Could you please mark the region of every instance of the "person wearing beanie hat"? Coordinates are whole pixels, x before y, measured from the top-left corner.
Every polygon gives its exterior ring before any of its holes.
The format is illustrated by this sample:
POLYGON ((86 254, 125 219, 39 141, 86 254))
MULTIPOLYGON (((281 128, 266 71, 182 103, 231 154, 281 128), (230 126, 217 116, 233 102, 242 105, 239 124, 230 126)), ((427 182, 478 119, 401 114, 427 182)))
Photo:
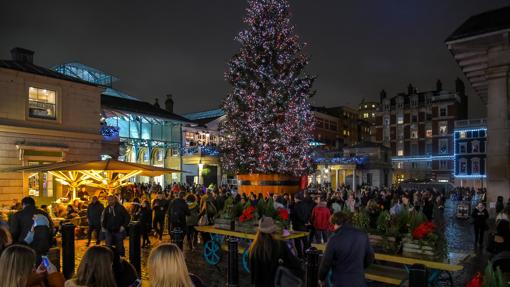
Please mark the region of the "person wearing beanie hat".
POLYGON ((278 267, 280 265, 290 270, 296 277, 300 277, 304 273, 300 261, 290 250, 286 243, 283 241, 275 239, 273 235, 279 230, 272 218, 263 216, 259 221, 258 231, 255 239, 251 245, 249 251, 249 264, 252 284, 256 287, 273 287, 278 267))

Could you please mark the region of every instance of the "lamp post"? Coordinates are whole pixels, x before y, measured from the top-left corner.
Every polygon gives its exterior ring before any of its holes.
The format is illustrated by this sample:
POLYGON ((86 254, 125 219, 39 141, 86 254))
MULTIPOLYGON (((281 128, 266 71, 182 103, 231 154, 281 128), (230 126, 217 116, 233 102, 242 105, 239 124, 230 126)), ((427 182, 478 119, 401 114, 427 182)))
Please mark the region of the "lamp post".
POLYGON ((198 184, 201 184, 201 172, 203 168, 204 164, 202 163, 202 159, 200 158, 198 165, 198 184))

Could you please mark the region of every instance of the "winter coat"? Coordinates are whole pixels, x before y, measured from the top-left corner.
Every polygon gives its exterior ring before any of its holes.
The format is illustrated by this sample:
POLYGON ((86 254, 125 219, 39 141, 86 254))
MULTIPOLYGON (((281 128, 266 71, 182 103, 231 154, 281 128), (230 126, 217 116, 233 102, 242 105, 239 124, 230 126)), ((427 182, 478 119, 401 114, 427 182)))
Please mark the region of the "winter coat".
POLYGON ((197 203, 195 202, 188 204, 189 213, 190 214, 186 216, 186 225, 189 226, 195 226, 198 224, 199 216, 199 208, 197 203))
POLYGON ((367 286, 365 280, 364 269, 372 263, 374 258, 374 252, 370 244, 367 234, 345 223, 343 226, 337 229, 329 239, 319 269, 319 280, 324 281, 331 269, 333 276, 333 287, 353 286, 360 287, 367 286))
POLYGON ((476 208, 472 211, 473 222, 476 227, 485 228, 487 228, 487 220, 489 217, 488 211, 485 208, 481 211, 476 208))
POLYGON ((153 212, 154 210, 155 217, 164 218, 165 214, 167 213, 168 205, 168 200, 164 199, 154 199, 152 206, 153 212))
POLYGON ((98 201, 90 204, 87 209, 87 216, 88 222, 90 226, 100 226, 101 224, 101 216, 104 209, 104 207, 102 203, 98 201))
POLYGON ((51 219, 47 213, 42 210, 38 209, 34 206, 28 205, 23 209, 15 213, 11 219, 10 224, 10 231, 12 235, 13 241, 16 243, 23 243, 24 240, 27 234, 31 229, 33 225, 33 218, 34 214, 41 214, 47 217, 50 226, 49 231, 48 238, 43 238, 43 240, 48 240, 51 242, 53 234, 53 223, 51 219))
POLYGON ((287 245, 284 241, 276 241, 277 244, 280 244, 279 253, 272 256, 270 261, 263 261, 258 258, 254 256, 249 256, 249 265, 250 267, 251 281, 254 287, 270 287, 274 286, 274 281, 276 273, 276 270, 279 264, 280 258, 283 262, 282 265, 290 270, 297 276, 299 276, 303 274, 302 266, 299 260, 296 256, 292 254, 287 245))
POLYGON ((320 202, 312 211, 311 220, 313 225, 316 230, 328 230, 330 226, 329 220, 331 215, 331 214, 330 210, 326 207, 326 203, 324 202, 320 202))
POLYGON ((183 199, 179 198, 176 198, 176 199, 172 201, 168 210, 169 217, 169 221, 172 226, 178 226, 185 227, 186 225, 186 216, 191 214, 190 213, 187 203, 183 199))
POLYGON ((304 201, 300 201, 294 205, 294 207, 291 213, 291 219, 294 230, 302 231, 306 231, 306 225, 309 223, 312 211, 308 208, 308 204, 304 201))
POLYGON ((142 207, 140 213, 140 221, 142 225, 150 227, 152 226, 152 211, 150 207, 142 207))
POLYGON ((115 233, 120 231, 121 227, 125 227, 123 228, 126 229, 130 221, 130 216, 126 209, 121 204, 117 202, 112 206, 107 206, 104 210, 102 216, 102 222, 101 227, 106 229, 109 232, 115 233))

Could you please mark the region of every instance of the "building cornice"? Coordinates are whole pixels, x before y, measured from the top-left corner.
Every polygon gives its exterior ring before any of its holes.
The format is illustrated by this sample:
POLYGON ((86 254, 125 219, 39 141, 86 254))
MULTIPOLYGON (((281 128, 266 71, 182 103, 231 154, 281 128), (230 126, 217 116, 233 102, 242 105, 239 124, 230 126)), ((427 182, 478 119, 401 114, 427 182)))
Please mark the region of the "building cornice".
POLYGON ((15 126, 9 125, 0 125, 0 132, 21 134, 42 136, 61 137, 81 139, 94 140, 100 140, 102 139, 101 135, 97 134, 84 133, 68 131, 57 130, 36 128, 22 127, 15 126))

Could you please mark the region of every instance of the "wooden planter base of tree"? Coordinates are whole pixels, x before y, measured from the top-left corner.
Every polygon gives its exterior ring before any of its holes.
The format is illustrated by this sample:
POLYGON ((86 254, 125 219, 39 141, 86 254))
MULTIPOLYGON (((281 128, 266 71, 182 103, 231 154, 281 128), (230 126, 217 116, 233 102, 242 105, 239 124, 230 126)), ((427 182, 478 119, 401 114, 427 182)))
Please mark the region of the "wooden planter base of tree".
POLYGON ((238 185, 238 190, 240 194, 249 194, 251 193, 258 194, 262 193, 264 195, 268 193, 277 194, 283 194, 287 193, 292 194, 298 192, 299 188, 300 178, 298 177, 284 175, 274 174, 241 174, 237 175, 238 185))

